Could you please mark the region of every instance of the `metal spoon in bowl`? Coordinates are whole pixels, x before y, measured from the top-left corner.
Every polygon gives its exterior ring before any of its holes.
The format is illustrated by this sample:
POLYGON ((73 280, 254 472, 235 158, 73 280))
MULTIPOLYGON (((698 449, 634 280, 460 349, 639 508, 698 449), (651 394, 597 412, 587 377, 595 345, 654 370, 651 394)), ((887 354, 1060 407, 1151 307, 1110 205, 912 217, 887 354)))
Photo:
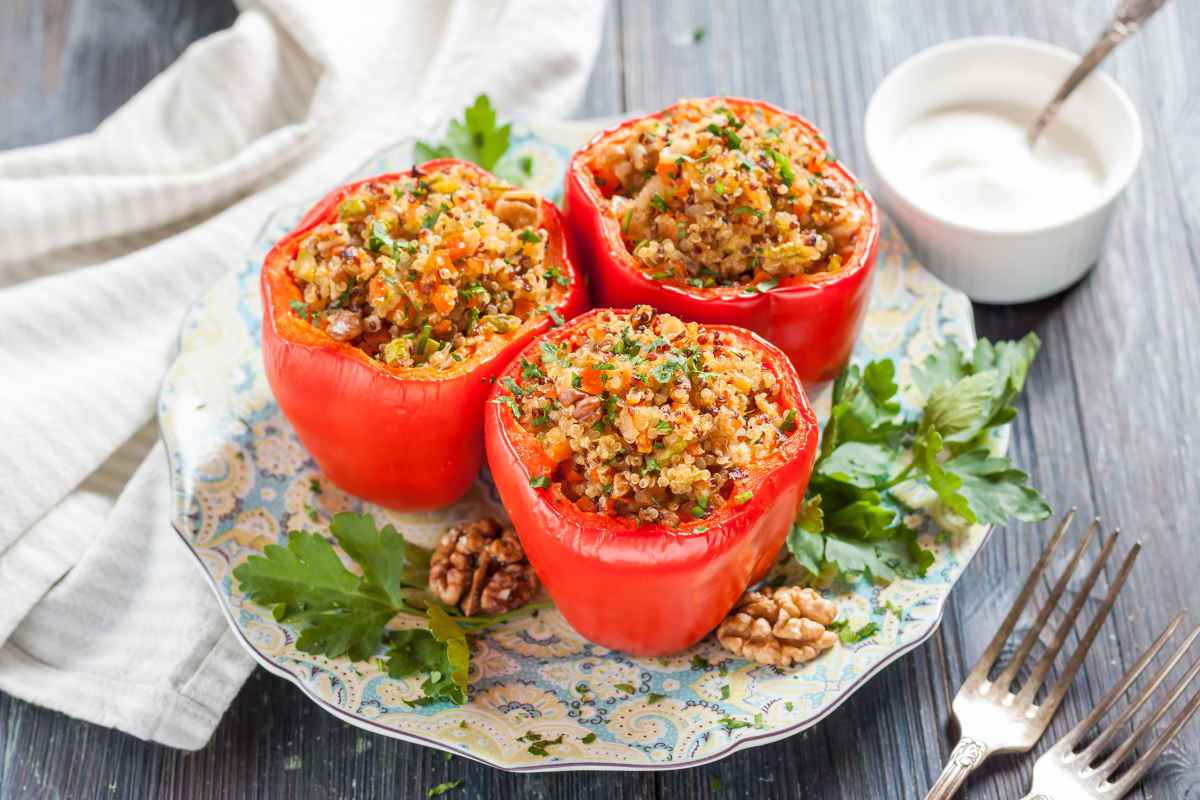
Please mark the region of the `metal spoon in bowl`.
POLYGON ((1167 0, 1122 0, 1114 17, 1092 48, 1085 54, 1077 66, 1061 85, 1053 98, 1037 117, 1027 132, 1027 142, 1031 148, 1067 98, 1116 46, 1134 34, 1147 19, 1166 4, 1167 0))

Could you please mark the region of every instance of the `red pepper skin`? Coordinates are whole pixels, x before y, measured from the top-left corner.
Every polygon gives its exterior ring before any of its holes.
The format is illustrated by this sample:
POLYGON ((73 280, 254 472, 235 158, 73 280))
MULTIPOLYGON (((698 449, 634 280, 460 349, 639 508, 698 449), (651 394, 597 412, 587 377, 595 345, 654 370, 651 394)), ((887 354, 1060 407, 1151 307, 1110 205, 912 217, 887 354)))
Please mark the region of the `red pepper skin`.
MULTIPOLYGON (((859 234, 853 257, 833 276, 817 280, 797 280, 753 295, 738 287, 695 288, 656 281, 645 275, 621 238, 620 222, 608 212, 608 203, 587 166, 591 151, 606 139, 644 119, 661 117, 664 111, 626 121, 597 135, 572 157, 565 178, 565 216, 591 280, 594 306, 627 308, 642 302, 684 319, 703 323, 732 325, 752 330, 777 345, 788 355, 804 383, 810 387, 834 379, 846 365, 866 315, 877 253, 880 227, 877 208, 865 190, 857 195, 868 216, 865 231, 859 234)), ((779 114, 823 140, 819 130, 804 118, 764 102, 737 98, 722 98, 728 106, 752 109, 756 108, 779 114)), ((838 161, 828 165, 853 186, 858 180, 838 161)))
MULTIPOLYGON (((303 297, 288 268, 300 243, 313 227, 336 218, 338 204, 365 182, 396 180, 404 173, 392 173, 345 185, 329 193, 307 213, 296 229, 283 237, 265 257, 260 284, 263 307, 262 343, 265 372, 280 409, 323 472, 338 487, 359 498, 401 510, 426 510, 446 505, 464 494, 474 481, 483 461, 483 405, 497 374, 526 343, 553 324, 545 317, 528 320, 517 335, 448 369, 388 367, 351 344, 335 340, 297 315, 288 304, 303 297)), ((587 309, 586 289, 558 210, 543 199, 540 223, 548 232, 547 263, 557 264, 570 283, 556 310, 567 319, 587 309)), ((483 169, 452 159, 438 159, 418 166, 422 172, 463 164, 491 180, 483 169)))
MULTIPOLYGON (((485 435, 488 463, 498 492, 531 563, 562 614, 581 635, 598 644, 635 655, 663 655, 687 649, 719 624, 748 586, 763 577, 772 566, 792 524, 809 479, 817 452, 817 423, 799 378, 783 352, 751 332, 723 326, 710 326, 715 330, 726 330, 763 356, 777 374, 785 403, 796 409, 796 428, 768 463, 755 467, 739 491, 752 491, 752 499, 741 505, 726 504, 708 517, 673 531, 657 525, 640 526, 599 513, 581 511, 552 484, 550 488, 531 488, 530 479, 550 474, 555 466, 532 434, 519 425, 508 407, 493 402, 485 406, 485 435)), ((525 356, 532 359, 541 341, 558 342, 597 313, 593 311, 532 341, 525 356)), ((516 378, 520 369, 514 362, 504 374, 516 378)), ((498 384, 492 398, 508 392, 498 384)))

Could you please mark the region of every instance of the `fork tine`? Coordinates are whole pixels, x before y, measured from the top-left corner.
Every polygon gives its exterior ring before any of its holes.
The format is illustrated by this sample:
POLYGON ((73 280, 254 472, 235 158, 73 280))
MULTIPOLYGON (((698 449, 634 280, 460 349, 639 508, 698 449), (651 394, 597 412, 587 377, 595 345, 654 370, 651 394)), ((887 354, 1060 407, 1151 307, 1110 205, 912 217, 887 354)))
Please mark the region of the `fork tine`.
MULTIPOLYGON (((1119 797, 1141 778, 1152 763, 1157 759, 1178 733, 1200 709, 1200 692, 1197 692, 1147 751, 1139 757, 1113 785, 1118 790, 1114 795, 1119 797)), ((1110 774, 1124 759, 1137 741, 1163 717, 1200 671, 1200 658, 1187 672, 1157 712, 1138 726, 1130 738, 1098 768, 1110 774)))
MULTIPOLYGON (((1032 704, 1035 696, 1074 625, 1115 545, 1120 529, 1113 531, 1105 543, 1099 556, 1087 575, 1083 585, 1058 628, 1050 645, 1037 662, 1029 678, 1020 689, 1017 703, 1032 704)), ((1099 610, 1079 643, 1075 654, 1085 656, 1117 597, 1141 549, 1140 543, 1135 543, 1128 553, 1099 610)), ((1063 676, 1068 681, 1072 680, 1083 659, 1071 659, 1063 676)), ((1053 714, 1057 707, 1047 707, 1048 714, 1053 714)))
MULTIPOLYGON (((1185 612, 1180 612, 1167 626, 1150 646, 1120 680, 1105 693, 1092 711, 1057 742, 1055 746, 1062 752, 1072 752, 1076 744, 1103 716, 1126 691, 1141 674, 1178 628, 1184 619, 1185 612)), ((1043 705, 1045 707, 1058 704, 1069 687, 1071 682, 1060 677, 1049 693, 1043 705)), ((1106 731, 1102 732, 1096 741, 1107 740, 1114 731, 1118 729, 1118 725, 1110 725, 1106 731)), ((1094 742, 1082 755, 1092 758, 1088 754, 1095 746, 1094 742)), ((1082 658, 1078 649, 1072 657, 1072 661, 1082 658)), ((1067 672, 1071 670, 1072 665, 1068 663, 1067 672)), ((1155 680, 1161 680, 1164 672, 1155 680)))
MULTIPOLYGON (((1104 746, 1133 716, 1149 699, 1154 691, 1158 688, 1187 652, 1200 633, 1199 625, 1188 637, 1145 687, 1136 699, 1128 705, 1114 721, 1105 728, 1088 747, 1078 755, 1084 765, 1090 764, 1100 752, 1104 746)), ((1175 619, 1182 620, 1182 614, 1175 619)), ((1153 651, 1147 651, 1148 656, 1153 651)))
POLYGON ((1073 507, 1068 511, 1047 543, 1018 596, 995 635, 968 675, 968 680, 984 681, 1034 592, 1041 576, 1058 546, 1072 522, 1077 509, 1073 507))
POLYGON ((1099 529, 1100 520, 1095 518, 1077 545, 1068 563, 1057 580, 1032 625, 1021 641, 1017 649, 1001 674, 997 677, 996 682, 1007 693, 1016 675, 1035 645, 1044 627, 1055 609, 1071 578, 1078 567, 1085 549, 1099 529))

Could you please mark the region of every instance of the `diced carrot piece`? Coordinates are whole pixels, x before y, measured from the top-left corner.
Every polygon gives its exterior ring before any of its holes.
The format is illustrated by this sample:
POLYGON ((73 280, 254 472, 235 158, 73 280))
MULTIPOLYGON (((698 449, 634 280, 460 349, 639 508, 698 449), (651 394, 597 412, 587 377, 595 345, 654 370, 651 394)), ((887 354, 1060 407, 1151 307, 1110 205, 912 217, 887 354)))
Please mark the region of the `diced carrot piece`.
POLYGON ((584 392, 594 395, 599 394, 604 391, 605 385, 605 379, 603 371, 588 367, 583 370, 581 377, 581 387, 584 392))

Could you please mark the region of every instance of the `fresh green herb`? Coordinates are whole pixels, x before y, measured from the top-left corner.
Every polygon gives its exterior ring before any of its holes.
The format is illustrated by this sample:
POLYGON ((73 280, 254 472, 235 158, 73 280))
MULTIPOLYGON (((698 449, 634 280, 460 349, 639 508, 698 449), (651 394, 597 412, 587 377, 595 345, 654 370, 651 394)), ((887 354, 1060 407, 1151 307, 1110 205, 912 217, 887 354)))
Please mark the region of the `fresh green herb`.
POLYGON ((491 401, 494 404, 507 406, 514 416, 514 417, 519 419, 521 415, 521 411, 518 405, 510 395, 499 395, 491 401))
POLYGON ((693 517, 702 518, 708 513, 708 504, 709 500, 707 496, 701 495, 690 510, 693 517))
POLYGON ((441 215, 450 210, 450 206, 443 203, 436 209, 423 217, 421 224, 421 228, 426 229, 432 229, 441 215))
POLYGON ((707 130, 711 133, 723 139, 729 150, 736 150, 740 149, 742 143, 741 139, 734 130, 734 126, 730 125, 722 127, 714 123, 707 126, 707 130))
POLYGON ((789 712, 794 711, 794 705, 792 701, 787 701, 784 705, 785 709, 789 712))
POLYGON ((659 693, 649 692, 646 697, 647 705, 652 705, 656 704, 665 698, 665 695, 659 693))
POLYGON ((521 369, 521 374, 523 379, 531 380, 543 378, 544 374, 538 366, 522 357, 519 362, 521 369))
POLYGON ((425 672, 424 702, 446 701, 465 703, 469 655, 465 629, 482 627, 486 622, 451 618, 426 592, 428 553, 407 543, 391 524, 379 530, 370 515, 338 512, 331 520, 330 531, 339 546, 361 568, 361 576, 349 571, 326 538, 306 531, 292 531, 285 546, 267 545, 262 556, 252 556, 233 571, 240 588, 253 602, 272 608, 276 621, 295 624, 300 629, 296 647, 303 652, 335 658, 345 656, 354 661, 368 661, 387 645, 387 670, 396 678, 425 672), (422 618, 427 627, 393 631, 386 626, 398 613, 422 618))
POLYGON ((779 426, 780 430, 786 433, 790 432, 796 429, 797 425, 796 421, 797 417, 797 411, 793 408, 789 408, 785 414, 779 426))
POLYGON ((839 633, 840 640, 845 644, 852 644, 861 642, 875 635, 878 631, 878 625, 874 622, 868 622, 860 628, 852 631, 848 626, 842 628, 839 633))
MULTIPOLYGON (((431 798, 439 796, 459 787, 465 782, 461 779, 457 779, 438 784, 427 791, 427 798, 431 798)), ((449 756, 448 752, 446 755, 449 756)))
POLYGON ((707 33, 706 28, 703 26, 699 26, 692 31, 692 40, 694 44, 698 44, 705 40, 707 33))
POLYGON ((531 177, 533 173, 534 162, 532 157, 527 155, 519 158, 518 163, 519 168, 526 177, 531 177))
POLYGON ((735 719, 730 717, 723 717, 718 722, 724 727, 727 732, 731 732, 738 729, 751 727, 752 723, 742 720, 735 719))
POLYGON ((579 738, 580 742, 584 744, 591 744, 596 740, 597 736, 595 732, 590 732, 579 738))
POLYGON ((524 391, 515 381, 512 377, 506 376, 501 381, 502 385, 509 389, 514 397, 519 398, 524 395, 524 391))
POLYGON ((540 343, 539 348, 542 354, 542 360, 544 364, 552 365, 557 364, 566 364, 564 358, 559 352, 557 346, 553 343, 544 341, 540 343))
POLYGON ((887 359, 849 367, 834 383, 831 412, 821 437, 820 450, 804 504, 787 542, 797 562, 816 575, 825 571, 848 580, 863 576, 886 584, 899 577, 924 575, 933 559, 903 520, 908 507, 897 489, 923 487, 932 491, 943 510, 965 523, 1004 524, 1010 517, 1034 522, 1049 517, 1050 507, 1009 459, 992 451, 992 431, 1014 419, 1016 402, 1041 342, 1033 333, 1018 341, 980 342, 967 354, 950 342, 939 347, 912 371, 915 387, 927 398, 924 407, 908 415, 900 407, 895 364, 887 359))
POLYGON ((795 174, 788 158, 779 152, 768 147, 765 152, 774 162, 779 172, 781 181, 788 187, 792 186, 795 178, 795 174))
POLYGON ((548 475, 540 475, 530 479, 529 484, 531 488, 549 488, 551 481, 548 475))
POLYGON ((522 241, 531 244, 535 244, 541 242, 541 237, 531 230, 525 229, 518 234, 518 238, 522 241))
POLYGON ((724 195, 726 188, 722 180, 717 180, 713 187, 715 192, 719 195, 724 195))
POLYGON ((659 420, 655 426, 656 431, 660 433, 668 433, 672 431, 672 425, 668 421, 664 420, 659 420))
POLYGON ((508 150, 511 130, 511 125, 497 126, 495 110, 486 94, 479 94, 473 104, 465 109, 462 120, 450 120, 445 141, 439 144, 431 144, 420 140, 415 146, 414 157, 417 161, 426 161, 438 158, 453 157, 473 162, 488 170, 492 170, 503 154, 508 150))
POLYGON ((538 310, 548 315, 556 327, 565 324, 565 320, 555 308, 547 305, 539 308, 538 310))
POLYGON ((614 684, 614 688, 615 688, 627 694, 633 694, 637 691, 631 684, 625 683, 614 684))
POLYGON ((732 214, 752 215, 758 218, 761 218, 765 216, 765 212, 759 209, 744 205, 733 207, 732 214))
POLYGON ((292 299, 289 303, 289 306, 296 315, 306 321, 310 321, 309 306, 301 301, 292 299))
POLYGON ((772 277, 752 285, 747 288, 748 291, 756 293, 763 293, 777 287, 780 282, 778 278, 772 277))
POLYGON ((627 233, 632 219, 633 209, 631 206, 624 215, 622 225, 622 231, 627 233))
POLYGON ((733 497, 733 503, 736 505, 740 505, 744 504, 753 498, 753 492, 749 491, 744 491, 737 494, 733 497))
POLYGON ((545 739, 542 735, 532 731, 529 731, 518 740, 530 743, 527 751, 531 754, 541 756, 548 756, 549 754, 545 747, 553 745, 562 744, 564 737, 563 733, 554 739, 545 739))
POLYGON ((317 494, 322 494, 322 486, 320 482, 317 478, 311 478, 309 482, 309 488, 312 493, 317 494))
POLYGON ((650 202, 653 207, 660 212, 666 213, 669 207, 663 197, 656 192, 651 198, 650 202))
POLYGON ((691 670, 696 670, 703 671, 709 666, 708 662, 702 657, 698 655, 693 655, 691 659, 690 666, 691 670))
POLYGON ((723 684, 720 688, 720 696, 722 700, 726 700, 730 699, 731 693, 731 688, 729 684, 723 684))
POLYGON ((548 281, 552 281, 564 287, 569 286, 570 282, 569 278, 561 272, 557 266, 553 265, 548 267, 545 274, 548 281))

